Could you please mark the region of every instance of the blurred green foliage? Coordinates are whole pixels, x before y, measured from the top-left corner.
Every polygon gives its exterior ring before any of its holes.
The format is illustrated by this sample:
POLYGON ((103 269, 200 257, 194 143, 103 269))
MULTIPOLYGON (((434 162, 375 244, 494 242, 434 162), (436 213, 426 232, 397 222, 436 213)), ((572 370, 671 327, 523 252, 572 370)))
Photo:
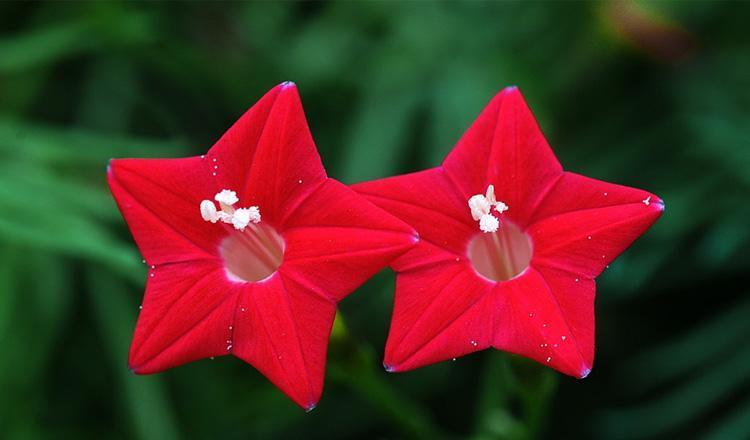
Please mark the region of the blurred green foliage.
POLYGON ((748 275, 750 267, 750 62, 749 3, 712 2, 502 3, 133 3, 2 3, 0 10, 0 437, 5 438, 412 438, 416 437, 529 438, 750 438, 750 371, 748 275), (126 368, 127 349, 142 293, 145 268, 105 186, 105 167, 110 157, 176 157, 202 153, 264 92, 285 79, 299 84, 311 128, 330 176, 348 183, 436 166, 492 95, 508 84, 520 85, 565 168, 594 177, 651 190, 666 199, 667 214, 599 279, 597 360, 592 376, 580 382, 516 357, 490 351, 400 375, 387 375, 379 365, 389 319, 394 276, 385 270, 343 302, 331 345, 325 393, 316 411, 305 415, 253 369, 233 358, 200 361, 156 376, 133 376, 126 368))

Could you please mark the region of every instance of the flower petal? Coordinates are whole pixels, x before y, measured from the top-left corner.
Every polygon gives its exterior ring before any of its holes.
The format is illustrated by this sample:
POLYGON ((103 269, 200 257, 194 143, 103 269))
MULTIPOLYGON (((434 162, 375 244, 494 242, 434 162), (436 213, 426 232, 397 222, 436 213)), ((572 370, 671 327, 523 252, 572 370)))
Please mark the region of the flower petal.
POLYGON ((293 216, 288 219, 282 230, 285 242, 284 261, 280 269, 285 276, 325 297, 338 301, 350 293, 366 280, 413 246, 417 239, 413 230, 407 225, 369 202, 346 186, 332 179, 328 179, 300 205, 293 216))
POLYGON ((653 201, 647 205, 641 201, 596 208, 582 209, 548 217, 533 224, 526 230, 533 242, 534 250, 532 265, 558 268, 571 273, 593 278, 599 275, 604 268, 626 249, 656 221, 663 211, 663 203, 654 196, 653 201))
POLYGON ((639 189, 620 185, 591 178, 570 172, 564 172, 562 176, 557 180, 533 214, 530 220, 530 224, 552 216, 577 211, 631 204, 642 203, 648 199, 649 205, 663 205, 662 200, 650 193, 639 189))
MULTIPOLYGON (((460 356, 489 347, 492 342, 492 307, 491 294, 493 284, 479 277, 466 261, 454 261, 398 274, 392 321, 386 346, 384 364, 389 371, 405 371, 436 362, 460 356)), ((434 252, 451 255, 441 249, 434 252)))
POLYGON ((492 345, 496 348, 528 357, 566 374, 578 377, 585 377, 591 369, 594 352, 594 303, 595 287, 593 279, 578 277, 563 271, 530 267, 520 276, 507 282, 499 283, 494 293, 495 309, 495 337, 492 345))
POLYGON ((206 155, 211 165, 216 167, 218 185, 223 188, 237 188, 241 206, 260 206, 264 220, 275 226, 282 224, 286 217, 292 214, 297 206, 325 180, 326 175, 309 129, 296 86, 292 83, 283 83, 269 92, 238 121, 217 143, 206 155))
POLYGON ((127 223, 142 254, 149 264, 157 264, 213 258, 217 255, 217 247, 225 233, 222 228, 212 227, 203 220, 199 208, 202 200, 212 198, 215 191, 205 160, 198 157, 180 159, 122 159, 112 160, 108 169, 108 183, 121 212, 127 223))
POLYGON ((143 303, 130 350, 129 360, 130 368, 138 374, 154 373, 195 360, 207 357, 228 354, 226 339, 232 336, 229 329, 237 296, 233 286, 227 279, 224 268, 212 261, 200 261, 162 265, 150 271, 143 303))
POLYGON ((278 274, 264 282, 244 285, 236 314, 233 353, 255 367, 302 408, 309 411, 317 404, 322 392, 328 341, 335 314, 335 303, 325 299, 278 274))
POLYGON ((467 203, 468 198, 464 200, 453 185, 442 168, 434 168, 425 171, 357 184, 351 187, 376 205, 399 218, 415 228, 419 234, 421 240, 430 242, 455 254, 464 255, 469 237, 479 230, 476 222, 472 221, 470 210, 467 203))
POLYGON ((517 87, 509 87, 500 92, 487 106, 444 161, 443 165, 449 176, 461 190, 465 200, 475 194, 483 194, 490 183, 495 186, 497 200, 504 202, 511 208, 506 214, 520 225, 524 225, 549 188, 562 173, 562 169, 539 128, 534 117, 517 87))

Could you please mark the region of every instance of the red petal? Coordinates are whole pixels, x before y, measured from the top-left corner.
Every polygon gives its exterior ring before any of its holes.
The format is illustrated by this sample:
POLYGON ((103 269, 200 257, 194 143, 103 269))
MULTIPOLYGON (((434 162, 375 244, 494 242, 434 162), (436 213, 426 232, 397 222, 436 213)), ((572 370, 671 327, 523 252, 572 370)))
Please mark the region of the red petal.
POLYGON ((659 198, 648 192, 642 190, 590 178, 572 172, 564 172, 562 176, 557 180, 533 214, 530 224, 552 216, 577 211, 622 205, 641 203, 648 198, 649 205, 653 204, 663 208, 663 202, 659 198))
MULTIPOLYGON (((534 246, 533 265, 553 267, 592 278, 597 276, 601 271, 657 220, 664 208, 663 202, 657 197, 642 191, 597 181, 570 174, 561 180, 561 185, 546 198, 541 211, 561 212, 538 221, 527 229, 534 246)), ((538 216, 547 215, 543 212, 538 216)))
POLYGON ((198 359, 227 354, 226 341, 231 335, 230 327, 237 295, 233 284, 227 280, 223 267, 213 262, 200 261, 162 265, 150 271, 142 308, 137 324, 129 357, 130 368, 138 374, 154 373, 198 359))
POLYGON ((254 366, 297 404, 307 410, 311 410, 317 403, 322 392, 327 345, 335 314, 335 303, 322 298, 296 283, 277 274, 264 282, 244 285, 236 314, 233 353, 254 366))
POLYGON ((464 199, 468 200, 471 195, 484 193, 489 184, 494 184, 497 199, 506 203, 510 208, 506 215, 520 225, 524 225, 546 192, 563 171, 540 130, 520 91, 514 86, 503 90, 490 102, 442 164, 450 177, 462 191, 464 199))
MULTIPOLYGON (((468 262, 451 260, 435 266, 398 274, 392 322, 386 347, 384 364, 389 371, 405 371, 436 362, 460 356, 489 347, 492 342, 492 305, 490 294, 493 284, 476 275, 468 262)), ((448 254, 440 249, 433 252, 448 254)), ((416 252, 426 251, 421 249, 416 252)))
POLYGON ((594 305, 595 285, 592 279, 577 277, 566 272, 549 269, 536 270, 531 266, 520 276, 510 281, 498 284, 494 293, 495 307, 495 338, 493 344, 496 348, 528 357, 572 376, 585 377, 589 372, 593 363, 594 347, 594 305))
POLYGON ((181 159, 127 159, 111 160, 108 172, 108 180, 110 188, 139 248, 149 264, 158 264, 203 259, 215 257, 220 240, 225 234, 223 229, 206 223, 201 217, 199 207, 201 200, 212 199, 216 191, 204 159, 193 157, 181 159))
POLYGON ((368 202, 349 188, 334 180, 328 179, 298 207, 294 215, 289 218, 282 230, 285 242, 284 261, 280 270, 289 278, 324 297, 338 301, 347 295, 366 280, 414 245, 417 239, 413 230, 407 225, 368 202))
POLYGON ((370 201, 414 227, 419 234, 421 240, 426 241, 460 255, 464 255, 469 237, 478 230, 478 226, 472 219, 467 202, 453 185, 442 168, 433 168, 426 171, 357 184, 351 187, 370 201))
POLYGON ((308 127, 297 89, 293 83, 284 83, 273 89, 232 127, 207 154, 209 163, 216 167, 218 187, 237 190, 241 206, 258 205, 264 220, 276 227, 284 222, 285 218, 294 212, 295 207, 300 203, 325 180, 326 175, 308 127))

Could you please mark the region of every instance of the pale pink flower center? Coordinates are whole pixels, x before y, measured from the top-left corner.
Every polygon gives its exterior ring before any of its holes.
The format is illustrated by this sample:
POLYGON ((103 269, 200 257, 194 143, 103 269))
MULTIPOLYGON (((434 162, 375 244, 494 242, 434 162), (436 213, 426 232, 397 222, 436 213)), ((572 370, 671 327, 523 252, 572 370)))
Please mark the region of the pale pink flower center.
POLYGON ((468 245, 468 256, 476 272, 489 280, 498 282, 510 280, 523 272, 529 265, 532 255, 532 245, 528 236, 516 225, 506 219, 500 220, 500 225, 496 232, 479 232, 471 239, 468 245))
POLYGON ((260 281, 269 277, 278 269, 282 262, 284 253, 284 239, 270 226, 262 222, 261 224, 251 224, 242 230, 234 230, 223 241, 220 246, 220 252, 224 262, 227 275, 231 280, 238 282, 251 282, 260 281))

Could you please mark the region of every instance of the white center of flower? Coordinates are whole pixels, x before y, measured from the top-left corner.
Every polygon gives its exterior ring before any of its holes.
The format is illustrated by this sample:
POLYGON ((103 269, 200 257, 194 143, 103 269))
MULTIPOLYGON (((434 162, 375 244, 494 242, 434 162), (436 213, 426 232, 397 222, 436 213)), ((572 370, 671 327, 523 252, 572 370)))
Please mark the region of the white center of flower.
POLYGON ((200 204, 200 214, 204 221, 214 223, 221 222, 230 225, 234 228, 221 244, 219 250, 225 264, 225 268, 228 278, 236 282, 254 282, 264 280, 273 274, 282 263, 284 251, 284 239, 269 225, 261 224, 261 214, 258 206, 234 208, 239 201, 236 192, 228 189, 223 189, 214 196, 214 200, 218 203, 218 209, 215 202, 210 200, 203 200, 200 204))
POLYGON ((502 214, 510 208, 504 202, 495 200, 494 185, 488 185, 485 195, 479 194, 473 195, 468 201, 468 205, 473 219, 479 222, 479 227, 482 232, 489 233, 496 232, 500 226, 498 216, 502 214))
POLYGON ((217 210, 215 203, 210 200, 203 200, 200 204, 200 213, 204 221, 208 221, 212 223, 219 221, 233 225, 235 229, 242 231, 251 223, 258 224, 261 220, 260 207, 254 206, 247 208, 238 208, 236 209, 232 206, 239 202, 236 192, 228 189, 224 189, 215 195, 214 199, 219 203, 219 210, 217 210))
POLYGON ((467 254, 475 271, 487 279, 498 282, 506 281, 512 279, 521 273, 529 266, 532 256, 532 245, 531 241, 525 232, 511 221, 504 219, 502 226, 497 232, 487 233, 477 233, 468 243, 467 254))

